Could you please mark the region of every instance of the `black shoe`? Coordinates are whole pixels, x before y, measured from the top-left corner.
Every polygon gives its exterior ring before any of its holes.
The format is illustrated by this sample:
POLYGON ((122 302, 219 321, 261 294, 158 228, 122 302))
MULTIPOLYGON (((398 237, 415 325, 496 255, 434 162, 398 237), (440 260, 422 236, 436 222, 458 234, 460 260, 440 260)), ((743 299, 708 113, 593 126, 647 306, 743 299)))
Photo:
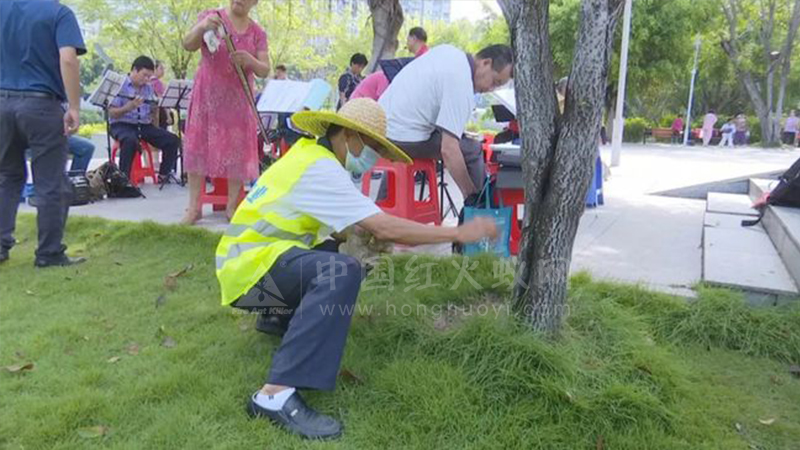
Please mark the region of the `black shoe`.
POLYGON ((61 256, 52 258, 43 258, 37 257, 34 262, 35 267, 41 268, 52 267, 57 267, 70 266, 80 264, 86 261, 86 258, 81 257, 77 257, 73 258, 62 254, 61 256))
POLYGON ((287 326, 282 322, 278 316, 262 314, 257 318, 255 327, 257 331, 276 336, 283 337, 287 330, 287 326))
POLYGON ((307 406, 301 396, 296 391, 289 398, 280 411, 271 411, 258 405, 255 401, 256 392, 248 401, 247 412, 252 418, 264 417, 294 433, 304 438, 321 440, 334 439, 340 437, 342 433, 342 424, 332 417, 321 414, 307 406))
POLYGON ((11 249, 4 247, 0 247, 0 263, 2 263, 8 260, 9 258, 9 250, 11 249))

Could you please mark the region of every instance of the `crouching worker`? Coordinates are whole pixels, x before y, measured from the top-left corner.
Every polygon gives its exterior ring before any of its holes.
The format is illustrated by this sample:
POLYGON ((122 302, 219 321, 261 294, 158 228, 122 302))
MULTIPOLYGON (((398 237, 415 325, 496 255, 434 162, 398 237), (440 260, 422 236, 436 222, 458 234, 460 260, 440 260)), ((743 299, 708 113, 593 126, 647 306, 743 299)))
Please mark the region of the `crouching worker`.
POLYGON ((385 137, 385 113, 376 101, 364 98, 349 101, 337 112, 298 112, 292 118, 294 125, 319 139, 300 139, 286 155, 264 173, 238 208, 216 251, 216 266, 223 304, 261 313, 256 324, 259 330, 284 336, 274 355, 266 383, 247 400, 247 411, 251 416, 267 418, 301 436, 314 439, 336 438, 341 434, 342 426, 337 420, 319 413, 306 405, 297 389, 333 390, 362 278, 361 266, 355 258, 315 248, 332 232, 340 232, 355 223, 379 239, 409 245, 474 241, 497 237, 494 221, 476 220, 457 227, 429 226, 385 214, 354 186, 350 173, 364 173, 375 164, 379 157, 408 163, 412 160, 385 137))

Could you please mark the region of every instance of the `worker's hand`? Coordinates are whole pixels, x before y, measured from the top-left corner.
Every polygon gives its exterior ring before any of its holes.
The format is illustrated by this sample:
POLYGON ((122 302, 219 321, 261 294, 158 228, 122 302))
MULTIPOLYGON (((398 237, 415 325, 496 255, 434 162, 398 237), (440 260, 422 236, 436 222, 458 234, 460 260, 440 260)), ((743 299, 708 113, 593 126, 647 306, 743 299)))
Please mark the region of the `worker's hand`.
POLYGON ((64 135, 67 136, 71 135, 77 132, 80 124, 80 120, 79 111, 76 109, 68 109, 64 115, 64 135))
POLYGON ((231 59, 234 63, 243 68, 250 68, 256 61, 254 57, 249 52, 242 50, 238 50, 231 54, 231 59))
POLYGON ((201 23, 201 27, 205 33, 206 32, 212 30, 216 30, 222 25, 222 21, 220 17, 216 14, 212 14, 205 17, 201 23))
POLYGON ((144 98, 138 96, 126 103, 125 108, 130 111, 131 111, 138 108, 139 107, 144 103, 144 98))
POLYGON ((494 220, 486 217, 478 217, 467 223, 458 227, 458 231, 457 242, 462 243, 467 243, 479 241, 486 238, 492 239, 496 239, 498 234, 496 224, 494 220))

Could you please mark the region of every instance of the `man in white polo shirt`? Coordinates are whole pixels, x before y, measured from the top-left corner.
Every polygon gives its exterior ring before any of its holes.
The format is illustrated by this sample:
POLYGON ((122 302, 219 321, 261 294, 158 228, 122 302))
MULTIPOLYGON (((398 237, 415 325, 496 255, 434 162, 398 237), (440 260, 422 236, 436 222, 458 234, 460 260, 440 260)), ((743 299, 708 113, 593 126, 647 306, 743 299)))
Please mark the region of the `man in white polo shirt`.
POLYGON ((464 137, 463 133, 475 106, 475 94, 489 92, 506 84, 513 77, 513 54, 511 48, 505 45, 493 45, 485 48, 474 56, 466 53, 451 45, 441 45, 433 48, 407 65, 394 79, 379 101, 388 116, 387 137, 413 158, 434 158, 442 160, 464 196, 466 205, 473 204, 482 186, 485 175, 480 143, 464 137))

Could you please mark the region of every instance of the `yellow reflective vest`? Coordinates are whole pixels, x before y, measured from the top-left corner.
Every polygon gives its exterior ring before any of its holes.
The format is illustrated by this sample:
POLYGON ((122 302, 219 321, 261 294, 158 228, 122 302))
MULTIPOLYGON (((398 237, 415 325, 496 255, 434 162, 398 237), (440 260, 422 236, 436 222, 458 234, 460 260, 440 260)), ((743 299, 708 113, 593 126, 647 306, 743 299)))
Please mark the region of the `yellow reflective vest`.
POLYGON ((280 255, 293 247, 308 249, 320 243, 325 236, 318 236, 323 224, 311 216, 302 214, 298 217, 287 217, 284 205, 279 205, 278 200, 289 193, 294 185, 312 164, 324 158, 336 160, 335 155, 312 139, 301 139, 285 155, 262 174, 245 199, 237 209, 216 250, 216 274, 221 287, 222 305, 229 305, 249 290, 268 272, 280 255))

